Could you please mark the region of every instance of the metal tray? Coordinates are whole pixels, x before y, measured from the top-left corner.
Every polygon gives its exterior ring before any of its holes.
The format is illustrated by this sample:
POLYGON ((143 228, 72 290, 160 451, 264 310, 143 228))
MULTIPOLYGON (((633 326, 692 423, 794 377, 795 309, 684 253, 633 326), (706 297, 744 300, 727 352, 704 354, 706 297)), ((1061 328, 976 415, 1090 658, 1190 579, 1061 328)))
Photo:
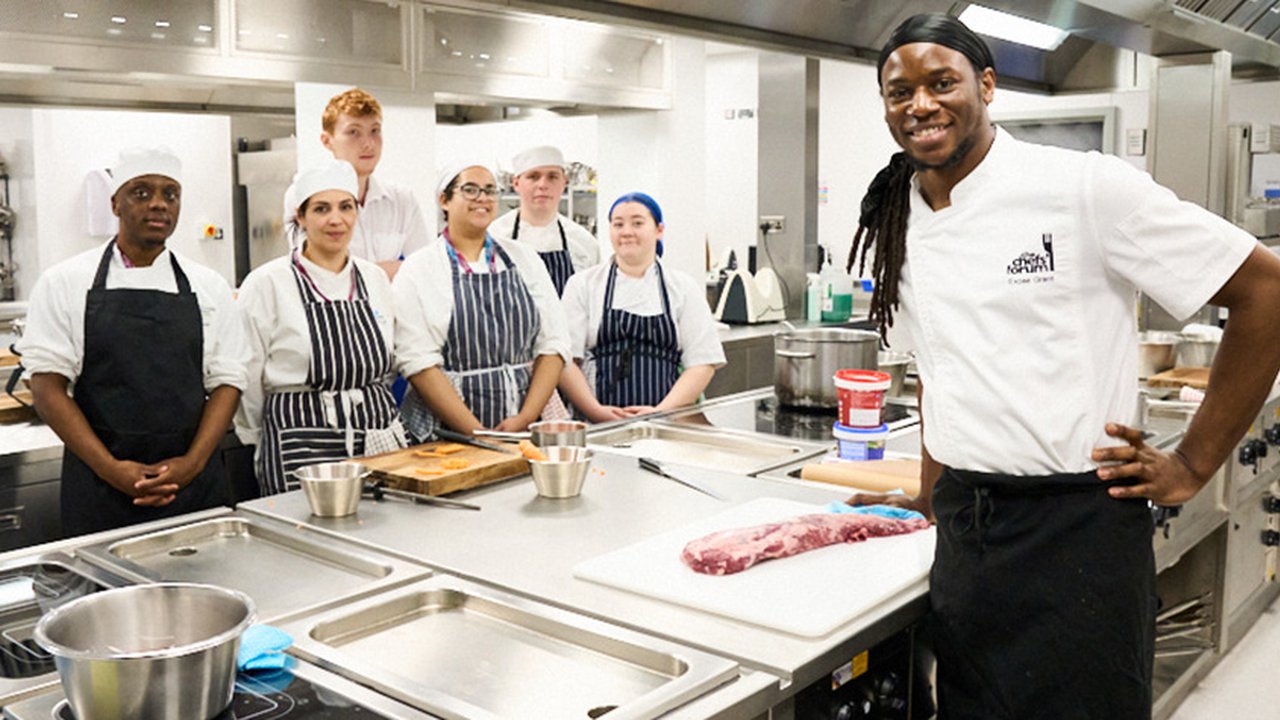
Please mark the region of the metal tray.
POLYGON ((447 718, 522 718, 526 720, 606 717, 616 720, 657 717, 737 676, 737 663, 451 577, 439 576, 283 626, 295 639, 293 653, 432 714, 447 718))
POLYGON ((325 537, 309 536, 307 532, 266 519, 232 515, 89 547, 78 551, 86 560, 141 582, 174 581, 208 583, 242 591, 255 600, 259 622, 275 622, 430 575, 429 569, 394 558, 383 556, 325 537))
POLYGON ((794 440, 766 434, 713 428, 703 429, 662 421, 642 421, 594 434, 588 433, 588 446, 615 453, 728 472, 750 475, 825 452, 830 444, 794 440))

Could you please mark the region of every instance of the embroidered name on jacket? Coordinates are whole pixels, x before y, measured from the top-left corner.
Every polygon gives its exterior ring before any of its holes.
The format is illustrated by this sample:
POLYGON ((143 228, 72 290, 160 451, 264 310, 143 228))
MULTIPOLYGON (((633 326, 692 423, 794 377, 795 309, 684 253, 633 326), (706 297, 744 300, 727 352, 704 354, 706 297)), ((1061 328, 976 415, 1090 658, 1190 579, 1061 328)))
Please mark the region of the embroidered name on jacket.
POLYGON ((1054 259, 1053 238, 1052 233, 1044 233, 1041 238, 1041 242, 1044 252, 1027 251, 1015 258, 1006 268, 1009 284, 1017 284, 1053 282, 1055 268, 1054 259))

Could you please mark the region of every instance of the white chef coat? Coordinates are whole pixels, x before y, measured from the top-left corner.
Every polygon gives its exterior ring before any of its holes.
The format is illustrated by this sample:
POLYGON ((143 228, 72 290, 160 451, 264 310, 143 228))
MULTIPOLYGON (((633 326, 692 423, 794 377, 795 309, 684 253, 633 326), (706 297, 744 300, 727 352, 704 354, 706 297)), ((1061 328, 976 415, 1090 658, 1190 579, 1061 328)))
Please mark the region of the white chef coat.
MULTIPOLYGON (((398 260, 427 245, 431 240, 423 215, 415 197, 409 189, 398 184, 380 180, 372 174, 369 178, 365 199, 359 210, 349 249, 353 256, 375 262, 398 260)), ((287 227, 292 218, 292 208, 286 207, 284 220, 287 227)), ((294 195, 292 185, 285 196, 287 204, 294 195)))
MULTIPOLYGON (((396 360, 399 371, 407 378, 430 367, 443 365, 443 348, 447 340, 454 308, 453 284, 447 241, 439 235, 431 244, 408 257, 397 273, 392 285, 396 308, 396 360)), ((568 333, 563 310, 547 270, 536 252, 517 241, 496 240, 511 258, 532 296, 540 317, 540 329, 533 348, 534 356, 558 354, 568 363, 568 333)), ((478 261, 468 263, 475 273, 490 272, 483 253, 478 261)), ((507 265, 494 253, 497 272, 507 272, 507 265)))
MULTIPOLYGON (((303 299, 296 282, 290 255, 275 259, 258 267, 245 278, 237 297, 252 353, 248 368, 248 382, 235 418, 236 433, 244 444, 259 445, 264 403, 267 396, 279 392, 299 392, 312 390, 307 384, 311 358, 311 334, 303 299)), ((322 294, 331 299, 347 299, 351 290, 353 262, 360 269, 375 321, 389 348, 394 348, 395 313, 390 281, 384 272, 371 261, 353 257, 337 274, 325 269, 299 254, 299 261, 322 294)))
MULTIPOLYGON (((55 373, 69 378, 72 390, 83 369, 86 295, 93 283, 106 245, 98 244, 94 248, 60 262, 41 275, 32 291, 24 334, 16 345, 28 374, 55 373)), ((225 384, 243 391, 246 384, 245 366, 251 353, 228 283, 218 273, 178 253, 174 253, 196 296, 203 322, 203 384, 207 393, 225 384)), ((106 280, 106 289, 156 290, 176 294, 177 286, 170 259, 171 249, 165 249, 148 267, 126 267, 119 248, 111 238, 113 249, 106 280)))
MULTIPOLYGON (((571 260, 575 273, 600 262, 600 246, 597 238, 584 228, 560 213, 555 217, 563 226, 571 260)), ((521 220, 518 242, 525 243, 539 253, 558 251, 564 248, 556 220, 542 226, 535 226, 525 220, 521 220)), ((495 239, 511 239, 514 228, 515 220, 519 213, 518 208, 506 213, 494 220, 488 231, 495 239)))
MULTIPOLYGON (((686 368, 702 365, 725 366, 725 356, 711 311, 705 300, 705 287, 691 276, 664 265, 663 270, 673 319, 681 352, 681 365, 686 368)), ((594 348, 605 309, 604 305, 611 262, 606 262, 574 274, 566 285, 563 299, 569 330, 571 352, 575 358, 584 358, 588 349, 594 348)), ((661 315, 664 311, 655 261, 641 278, 634 278, 619 270, 616 277, 612 308, 643 316, 661 315)))
POLYGON ((1222 287, 1257 244, 1254 238, 1221 218, 1185 201, 1118 158, 1025 143, 999 129, 991 150, 975 170, 950 191, 951 206, 934 213, 913 184, 907 254, 900 285, 901 311, 895 315, 913 337, 924 390, 924 444, 935 460, 958 469, 1025 475, 1087 472, 1098 466, 1091 459, 1092 448, 1122 444, 1104 434, 1105 423, 1137 424, 1138 347, 1135 314, 1139 289, 1180 319, 1196 311, 1222 287))

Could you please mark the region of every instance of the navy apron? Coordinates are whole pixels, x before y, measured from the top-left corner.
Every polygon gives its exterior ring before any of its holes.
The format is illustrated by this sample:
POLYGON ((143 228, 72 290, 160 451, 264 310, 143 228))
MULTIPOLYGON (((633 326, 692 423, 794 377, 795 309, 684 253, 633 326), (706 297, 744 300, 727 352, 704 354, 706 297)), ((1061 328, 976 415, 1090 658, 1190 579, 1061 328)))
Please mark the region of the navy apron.
POLYGON ((596 398, 601 404, 622 407, 637 405, 655 406, 663 400, 679 378, 681 352, 675 322, 673 318, 661 262, 655 261, 663 308, 662 314, 646 316, 612 308, 618 269, 616 262, 610 267, 604 301, 604 311, 598 331, 595 345, 590 354, 594 366, 596 398))
POLYGON ((1151 514, 1146 501, 1112 499, 1094 471, 1028 478, 945 469, 933 491, 933 507, 937 520, 937 549, 930 577, 931 614, 927 622, 938 660, 939 717, 948 720, 1005 720, 1046 719, 1147 720, 1151 717, 1156 599, 1151 514))
MULTIPOLYGON (((491 428, 519 412, 529 386, 535 343, 541 328, 540 315, 532 295, 509 256, 499 244, 486 237, 486 252, 489 256, 490 272, 477 274, 448 245, 453 287, 453 312, 443 352, 443 369, 461 398, 483 427, 491 428), (506 270, 495 272, 494 254, 505 263, 506 270)), ((407 428, 415 438, 426 439, 434 431, 437 421, 411 386, 402 408, 407 428)))
POLYGON ((292 272, 304 304, 311 340, 310 360, 306 384, 310 390, 272 393, 266 400, 263 415, 263 442, 259 457, 259 486, 264 496, 297 488, 299 483, 290 473, 309 464, 336 461, 393 450, 407 445, 395 401, 385 381, 392 371, 392 360, 388 345, 377 324, 361 272, 354 263, 351 270, 352 286, 347 299, 330 299, 322 295, 294 253, 292 272))
MULTIPOLYGON (((198 300, 175 256, 169 253, 177 288, 176 294, 157 290, 105 288, 115 240, 105 249, 86 299, 84 326, 84 356, 82 372, 74 383, 74 400, 99 439, 116 459, 152 464, 187 453, 199 427, 207 396, 203 382, 203 320, 198 300)), ((82 461, 69 451, 63 454, 60 510, 64 534, 73 536, 230 504, 230 494, 220 452, 213 452, 202 471, 167 506, 156 508, 133 505, 132 498, 104 482, 82 461)))
MULTIPOLYGON (((574 268, 567 244, 567 236, 561 221, 557 218, 556 222, 562 242, 562 248, 558 250, 538 253, 548 271, 556 290, 558 297, 562 297, 565 286, 570 276, 574 275, 574 268)), ((518 240, 520 228, 520 215, 517 211, 513 227, 512 240, 518 240)))

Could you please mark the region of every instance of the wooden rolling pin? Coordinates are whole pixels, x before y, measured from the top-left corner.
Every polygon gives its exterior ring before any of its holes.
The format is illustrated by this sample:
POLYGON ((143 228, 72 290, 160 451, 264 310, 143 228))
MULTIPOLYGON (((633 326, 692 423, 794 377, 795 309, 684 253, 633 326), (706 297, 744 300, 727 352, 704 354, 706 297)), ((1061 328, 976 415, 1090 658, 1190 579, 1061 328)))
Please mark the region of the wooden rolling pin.
POLYGON ((913 497, 919 493, 921 465, 920 460, 874 460, 858 462, 813 463, 802 466, 801 479, 839 485, 867 492, 885 493, 899 490, 913 497))

